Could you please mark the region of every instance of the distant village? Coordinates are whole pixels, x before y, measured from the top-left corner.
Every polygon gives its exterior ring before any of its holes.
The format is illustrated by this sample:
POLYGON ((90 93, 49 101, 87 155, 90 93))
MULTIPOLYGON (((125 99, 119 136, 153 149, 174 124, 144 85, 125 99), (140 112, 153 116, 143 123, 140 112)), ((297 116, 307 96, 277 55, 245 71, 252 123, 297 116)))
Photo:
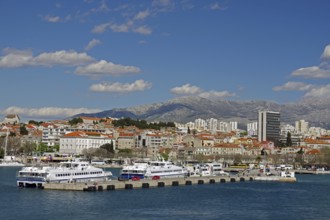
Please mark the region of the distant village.
POLYGON ((280 113, 276 112, 265 111, 259 113, 258 120, 247 124, 245 130, 238 129, 236 121, 225 122, 214 119, 197 119, 193 122, 183 124, 177 123, 158 122, 150 123, 143 120, 104 118, 81 117, 68 120, 56 120, 44 122, 30 121, 26 123, 22 123, 18 114, 7 115, 0 124, 0 144, 1 148, 0 159, 7 155, 23 159, 28 162, 35 161, 45 162, 66 160, 67 158, 80 157, 103 160, 110 164, 119 165, 125 163, 129 160, 146 159, 152 160, 162 158, 177 162, 194 161, 203 162, 216 161, 231 165, 252 164, 257 164, 263 161, 272 164, 290 164, 297 167, 310 166, 330 166, 330 131, 319 127, 310 127, 308 122, 302 120, 296 121, 294 125, 280 123, 280 113))

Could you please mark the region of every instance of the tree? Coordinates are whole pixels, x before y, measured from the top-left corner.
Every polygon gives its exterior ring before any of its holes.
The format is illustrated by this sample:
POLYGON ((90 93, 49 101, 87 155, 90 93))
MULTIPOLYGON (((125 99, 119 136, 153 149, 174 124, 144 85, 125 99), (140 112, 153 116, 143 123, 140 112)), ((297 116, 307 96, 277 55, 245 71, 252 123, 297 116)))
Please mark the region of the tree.
POLYGON ((0 148, 0 158, 4 158, 4 149, 2 148, 0 148))
POLYGON ((35 151, 37 146, 36 145, 35 143, 27 142, 21 147, 20 151, 26 155, 31 155, 33 151, 35 151))
POLYGON ((187 133, 190 134, 191 134, 191 131, 189 125, 188 128, 187 133))
POLYGON ((287 132, 287 136, 286 145, 287 147, 291 147, 292 145, 291 133, 289 132, 287 132))
POLYGON ((160 153, 161 157, 166 161, 168 161, 169 155, 166 153, 160 153))
POLYGON ((261 156, 257 156, 255 160, 257 164, 261 164, 260 163, 262 160, 261 156))
POLYGON ((42 121, 38 122, 33 120, 29 120, 28 124, 34 124, 38 126, 44 122, 42 121))
POLYGON ((242 155, 240 154, 236 154, 234 155, 234 159, 233 163, 236 164, 241 164, 242 162, 242 155))
POLYGON ((20 126, 20 135, 28 135, 29 133, 24 124, 20 126))
POLYGON ((69 123, 71 126, 81 123, 83 123, 83 120, 80 118, 73 118, 73 119, 69 121, 69 123))
POLYGON ((114 153, 114 148, 113 141, 109 142, 111 143, 102 144, 104 145, 100 146, 101 149, 105 149, 108 153, 114 154, 115 152, 114 153))

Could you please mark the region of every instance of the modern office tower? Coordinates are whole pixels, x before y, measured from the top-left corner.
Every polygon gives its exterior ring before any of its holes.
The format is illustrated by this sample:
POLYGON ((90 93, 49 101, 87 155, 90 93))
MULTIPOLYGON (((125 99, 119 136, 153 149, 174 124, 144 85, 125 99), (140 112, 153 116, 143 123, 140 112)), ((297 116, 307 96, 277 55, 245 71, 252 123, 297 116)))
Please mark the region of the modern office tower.
POLYGON ((300 134, 304 134, 304 133, 308 132, 309 127, 309 123, 304 120, 298 120, 300 121, 296 121, 295 124, 295 131, 300 134))
POLYGON ((281 133, 280 126, 280 114, 279 112, 265 111, 261 111, 259 112, 258 123, 258 141, 271 141, 275 143, 280 139, 280 131, 281 133))

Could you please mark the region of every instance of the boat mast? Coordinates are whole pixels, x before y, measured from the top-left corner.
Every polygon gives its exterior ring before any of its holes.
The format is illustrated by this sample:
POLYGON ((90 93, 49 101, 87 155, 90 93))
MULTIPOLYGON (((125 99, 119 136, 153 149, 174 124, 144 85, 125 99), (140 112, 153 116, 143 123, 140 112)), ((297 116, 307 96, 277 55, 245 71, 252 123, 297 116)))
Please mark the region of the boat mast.
POLYGON ((5 142, 4 155, 4 160, 7 154, 7 151, 8 137, 9 130, 7 127, 6 137, 5 142))

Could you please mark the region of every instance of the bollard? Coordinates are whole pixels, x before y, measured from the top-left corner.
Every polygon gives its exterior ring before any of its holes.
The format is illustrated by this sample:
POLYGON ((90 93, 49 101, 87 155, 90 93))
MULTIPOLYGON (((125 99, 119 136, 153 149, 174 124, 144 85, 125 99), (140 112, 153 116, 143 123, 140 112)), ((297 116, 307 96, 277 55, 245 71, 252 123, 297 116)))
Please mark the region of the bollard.
POLYGON ((177 181, 173 181, 172 184, 172 186, 179 186, 179 182, 177 181))
POLYGON ((115 185, 107 185, 107 190, 115 190, 115 185))
POLYGON ((185 185, 192 185, 192 181, 188 180, 185 182, 185 185))
POLYGON ((149 188, 149 183, 142 183, 142 188, 149 188))
POLYGON ((133 189, 133 185, 131 184, 125 184, 125 189, 133 189))

